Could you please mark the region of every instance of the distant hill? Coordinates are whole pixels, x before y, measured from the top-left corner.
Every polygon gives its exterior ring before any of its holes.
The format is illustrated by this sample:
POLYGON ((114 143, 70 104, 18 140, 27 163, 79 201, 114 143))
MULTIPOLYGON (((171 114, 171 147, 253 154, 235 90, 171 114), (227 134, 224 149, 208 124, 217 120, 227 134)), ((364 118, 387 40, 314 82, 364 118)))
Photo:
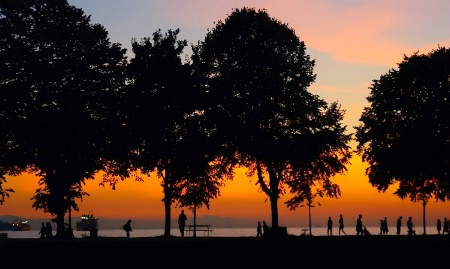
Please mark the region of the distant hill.
POLYGON ((9 222, 4 221, 0 221, 0 231, 11 230, 12 230, 12 224, 9 222))
MULTIPOLYGON (((208 216, 197 217, 196 224, 210 224, 218 228, 233 228, 256 227, 257 220, 249 220, 215 216, 208 215, 208 216)), ((6 215, 2 215, 0 218, 0 224, 5 224, 3 227, 0 225, 0 230, 7 230, 9 224, 16 220, 27 220, 30 225, 30 230, 39 230, 41 226, 41 222, 47 222, 52 220, 48 218, 42 219, 30 219, 22 216, 6 215)), ((132 227, 135 229, 157 229, 164 228, 164 220, 132 220, 132 227)), ((99 229, 120 229, 126 221, 126 219, 113 219, 103 218, 96 216, 99 220, 99 229)), ((71 225, 75 230, 76 223, 80 218, 80 216, 72 216, 72 221, 71 225)), ((171 226, 176 229, 177 226, 177 219, 178 215, 171 220, 171 226)), ((187 224, 193 224, 193 216, 188 216, 187 224)), ((67 217, 66 220, 68 222, 67 217)))

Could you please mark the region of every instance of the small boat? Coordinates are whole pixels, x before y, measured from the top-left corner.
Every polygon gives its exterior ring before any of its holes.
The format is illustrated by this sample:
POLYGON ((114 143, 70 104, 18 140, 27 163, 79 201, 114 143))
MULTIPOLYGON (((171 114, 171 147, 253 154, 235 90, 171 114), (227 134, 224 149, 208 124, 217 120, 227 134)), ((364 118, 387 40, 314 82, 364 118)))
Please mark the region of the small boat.
POLYGON ((13 232, 14 231, 28 231, 30 230, 30 226, 28 222, 29 221, 20 221, 17 219, 11 224, 13 232))
POLYGON ((93 212, 89 210, 89 214, 83 214, 81 217, 80 221, 77 221, 76 224, 76 230, 79 231, 89 231, 98 229, 98 219, 94 217, 93 212))

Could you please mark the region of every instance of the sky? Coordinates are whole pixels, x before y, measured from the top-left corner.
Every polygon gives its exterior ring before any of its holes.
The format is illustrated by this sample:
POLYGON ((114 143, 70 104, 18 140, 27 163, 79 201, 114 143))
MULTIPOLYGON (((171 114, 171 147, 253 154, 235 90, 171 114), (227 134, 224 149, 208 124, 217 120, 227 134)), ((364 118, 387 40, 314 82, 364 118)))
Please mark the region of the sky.
MULTIPOLYGON (((293 29, 300 40, 305 42, 306 52, 316 63, 314 71, 318 78, 308 90, 328 102, 338 102, 346 112, 343 122, 349 133, 354 133, 364 107, 369 106, 367 100, 372 82, 393 69, 406 57, 415 53, 426 54, 439 47, 450 47, 450 1, 446 0, 284 0, 271 1, 267 0, 247 1, 227 0, 69 0, 68 3, 84 10, 85 14, 91 16, 91 22, 103 25, 108 32, 111 43, 120 43, 127 51, 128 60, 132 58, 131 40, 149 37, 160 28, 163 33, 169 30, 181 29, 177 39, 193 44, 203 40, 208 30, 212 30, 218 21, 224 21, 234 8, 248 7, 257 9, 265 9, 270 16, 286 24, 293 29)), ((364 225, 377 225, 385 216, 393 226, 398 216, 412 216, 416 226, 422 226, 423 210, 422 204, 400 199, 394 195, 396 185, 381 193, 372 187, 365 175, 366 164, 362 162, 360 156, 354 155, 345 174, 335 176, 332 180, 340 186, 342 194, 339 198, 318 198, 310 209, 312 226, 325 226, 330 215, 336 225, 340 214, 344 216, 347 227, 355 225, 358 214, 362 214, 364 225)), ((72 217, 92 211, 99 218, 160 220, 164 218, 163 197, 159 179, 155 176, 145 177, 145 182, 136 182, 131 178, 119 183, 116 190, 98 185, 101 173, 96 180, 86 181, 85 190, 91 195, 78 202, 80 212, 73 212, 72 217)), ((226 182, 218 198, 211 201, 209 209, 203 207, 197 211, 197 216, 209 215, 242 219, 271 222, 270 204, 267 196, 258 189, 255 178, 246 177, 244 169, 238 169, 233 181, 226 182)), ((21 175, 7 178, 4 188, 12 188, 16 191, 0 207, 0 215, 10 214, 31 218, 51 218, 50 214, 33 208, 31 198, 38 187, 37 178, 31 175, 21 175)), ((280 198, 278 205, 280 226, 308 226, 308 207, 300 207, 295 210, 289 210, 284 203, 289 195, 280 198)), ((437 218, 450 217, 450 202, 437 202, 432 198, 426 208, 426 225, 434 225, 437 218)), ((175 218, 181 210, 173 205, 171 218, 175 218)), ((193 214, 186 209, 189 224, 193 214)), ((351 145, 354 150, 357 144, 354 140, 351 145)))

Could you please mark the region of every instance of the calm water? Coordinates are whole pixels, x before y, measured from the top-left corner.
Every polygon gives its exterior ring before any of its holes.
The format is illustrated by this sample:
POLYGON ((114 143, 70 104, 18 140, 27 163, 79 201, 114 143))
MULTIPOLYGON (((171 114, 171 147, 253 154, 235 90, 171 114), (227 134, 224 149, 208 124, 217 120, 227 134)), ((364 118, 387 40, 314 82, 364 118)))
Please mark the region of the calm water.
MULTIPOLYGON (((256 236, 256 228, 214 228, 213 235, 215 237, 252 237, 256 236)), ((163 229, 134 229, 131 233, 131 237, 152 237, 164 235, 163 229)), ((7 233, 9 238, 39 238, 39 230, 32 230, 30 231, 0 231, 2 233, 7 233)), ((99 237, 125 237, 125 231, 118 229, 101 229, 97 232, 99 237)), ((309 235, 309 231, 308 227, 294 228, 288 227, 287 230, 289 235, 300 235, 304 232, 303 229, 307 229, 306 233, 309 235)), ((312 235, 317 236, 326 236, 327 234, 326 227, 312 227, 312 235)), ((74 231, 74 236, 77 238, 81 238, 85 236, 89 236, 89 232, 81 231, 74 231)), ((379 235, 379 227, 366 227, 372 235, 379 235)), ((436 227, 433 226, 427 227, 426 233, 429 235, 437 234, 436 227)), ((343 230, 349 235, 355 235, 354 227, 350 227, 343 230)), ((179 236, 180 234, 178 229, 171 229, 171 235, 175 236, 179 236)), ((395 227, 390 227, 388 235, 395 235, 396 230, 395 227)), ((416 227, 416 231, 418 235, 423 234, 423 227, 416 227)), ((333 236, 338 236, 338 229, 336 226, 333 230, 333 236)), ((197 237, 204 236, 203 231, 197 231, 197 237)), ((402 234, 406 234, 406 227, 402 227, 402 234)))

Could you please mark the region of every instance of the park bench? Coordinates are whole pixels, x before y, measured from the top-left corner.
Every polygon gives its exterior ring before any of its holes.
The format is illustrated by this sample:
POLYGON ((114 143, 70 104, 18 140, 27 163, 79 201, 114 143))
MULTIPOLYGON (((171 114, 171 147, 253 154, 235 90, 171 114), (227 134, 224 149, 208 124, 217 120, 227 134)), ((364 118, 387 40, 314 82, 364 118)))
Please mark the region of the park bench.
MULTIPOLYGON (((194 230, 194 228, 196 232, 202 232, 204 236, 208 236, 208 237, 213 235, 213 232, 212 225, 206 224, 198 224, 196 225, 186 225, 187 229, 185 230, 186 236, 191 236, 191 232, 193 236, 194 230)), ((198 235, 197 233, 195 234, 198 235)))

